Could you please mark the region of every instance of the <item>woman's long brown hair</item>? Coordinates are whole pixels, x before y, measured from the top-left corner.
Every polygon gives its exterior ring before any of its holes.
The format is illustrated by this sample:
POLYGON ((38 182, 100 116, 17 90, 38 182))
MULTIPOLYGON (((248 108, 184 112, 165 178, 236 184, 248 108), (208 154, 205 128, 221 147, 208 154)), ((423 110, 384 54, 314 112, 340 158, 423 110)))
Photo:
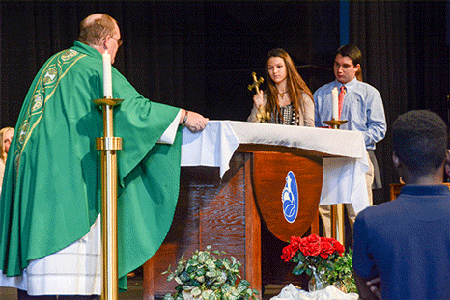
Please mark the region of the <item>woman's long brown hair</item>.
POLYGON ((267 89, 267 111, 272 112, 282 118, 280 108, 277 103, 278 91, 268 72, 267 65, 267 61, 272 57, 279 57, 283 59, 285 63, 287 71, 287 83, 288 91, 296 116, 299 116, 300 114, 304 115, 304 102, 309 100, 304 98, 303 92, 305 93, 313 99, 313 96, 310 90, 298 72, 292 59, 288 53, 283 49, 277 48, 269 51, 267 55, 266 65, 267 89))

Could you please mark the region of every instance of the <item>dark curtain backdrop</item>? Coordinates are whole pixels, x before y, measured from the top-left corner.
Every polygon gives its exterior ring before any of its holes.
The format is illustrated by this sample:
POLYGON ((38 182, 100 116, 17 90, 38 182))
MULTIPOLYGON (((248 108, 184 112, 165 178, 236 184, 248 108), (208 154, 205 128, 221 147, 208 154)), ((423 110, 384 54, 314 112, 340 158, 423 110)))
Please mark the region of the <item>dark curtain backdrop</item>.
POLYGON ((204 40, 203 3, 137 2, 62 2, 24 2, 12 1, 0 3, 1 23, 1 103, 1 126, 14 124, 24 97, 36 73, 47 59, 53 54, 71 46, 78 35, 79 22, 90 13, 103 12, 109 14, 116 18, 121 28, 124 44, 119 51, 115 65, 129 80, 139 92, 154 101, 198 110, 205 113, 204 104, 204 40))
POLYGON ((448 123, 449 63, 449 51, 446 42, 447 27, 446 22, 446 1, 421 2, 391 1, 353 1, 351 5, 351 41, 358 45, 363 53, 363 79, 379 89, 382 96, 388 128, 386 138, 378 144, 376 153, 380 163, 382 174, 383 187, 382 191, 377 191, 373 202, 379 203, 389 199, 389 183, 400 182, 393 166, 391 158, 392 153, 390 127, 396 118, 401 114, 413 109, 428 109, 437 113, 448 123))
MULTIPOLYGON (((339 45, 339 1, 112 1, 2 1, 0 5, 0 126, 14 126, 22 102, 37 71, 52 54, 71 46, 78 34, 78 23, 87 15, 98 12, 108 13, 118 20, 125 43, 119 51, 115 65, 139 92, 152 100, 197 111, 212 119, 245 121, 252 106, 252 92, 247 90, 252 70, 265 77, 264 68, 266 52, 275 47, 284 48, 291 54, 301 74, 313 92, 322 85, 334 79, 331 68, 335 50, 339 45)), ((389 196, 389 183, 399 181, 392 167, 389 127, 398 115, 411 109, 430 109, 438 113, 447 121, 447 100, 449 77, 449 54, 445 39, 447 31, 445 21, 446 3, 442 1, 419 2, 393 1, 350 1, 350 37, 362 50, 364 59, 362 64, 364 80, 381 91, 388 125, 387 137, 378 145, 377 155, 380 163, 384 188, 375 193, 375 203, 386 201, 389 196)))
POLYGON ((0 2, 1 26, 1 100, 1 126, 14 124, 27 90, 39 68, 54 53, 71 46, 77 36, 79 21, 91 13, 104 12, 116 18, 121 28, 124 44, 119 51, 115 66, 124 74, 140 93, 155 101, 195 110, 217 120, 246 120, 252 105, 252 93, 246 89, 251 80, 251 71, 257 71, 259 76, 264 76, 265 55, 272 48, 283 47, 291 54, 301 73, 313 90, 333 78, 330 69, 333 50, 339 46, 339 2, 312 2, 260 1, 240 2, 190 1, 116 1, 112 2, 32 1, 0 2))

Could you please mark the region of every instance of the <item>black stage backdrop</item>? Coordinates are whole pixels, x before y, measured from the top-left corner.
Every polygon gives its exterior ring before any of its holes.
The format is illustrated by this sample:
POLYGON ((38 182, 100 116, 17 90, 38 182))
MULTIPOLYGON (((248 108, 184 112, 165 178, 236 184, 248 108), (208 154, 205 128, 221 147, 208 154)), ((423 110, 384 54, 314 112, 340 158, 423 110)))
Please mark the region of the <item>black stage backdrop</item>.
MULTIPOLYGON (((190 109, 216 120, 230 120, 245 121, 252 107, 252 93, 246 88, 251 81, 251 72, 256 71, 259 76, 264 76, 264 64, 267 51, 276 47, 285 48, 291 55, 313 93, 318 87, 334 79, 331 68, 335 50, 339 45, 339 1, 256 1, 234 2, 212 1, 33 1, 8 1, 0 4, 0 127, 14 126, 25 95, 37 71, 52 54, 71 46, 78 33, 78 23, 88 14, 100 12, 107 13, 117 19, 125 42, 118 54, 115 65, 139 92, 154 101, 190 109)), ((449 51, 446 42, 446 3, 438 1, 426 2, 384 1, 350 1, 350 40, 361 48, 364 58, 362 65, 364 80, 381 90, 388 126, 387 137, 378 144, 377 154, 382 172, 383 188, 375 193, 375 204, 388 201, 390 183, 399 181, 392 166, 389 127, 398 115, 412 109, 429 109, 438 113, 448 122, 449 51)))
POLYGON ((421 2, 391 1, 356 1, 351 3, 351 41, 358 45, 363 53, 363 72, 364 80, 376 87, 381 91, 388 128, 386 138, 378 144, 376 153, 380 163, 382 172, 383 191, 376 191, 375 204, 389 200, 389 183, 398 182, 398 177, 392 165, 392 153, 390 127, 396 118, 401 114, 413 109, 428 109, 438 113, 448 125, 449 62, 449 50, 445 40, 448 33, 446 9, 449 4, 444 1, 425 1, 421 2))

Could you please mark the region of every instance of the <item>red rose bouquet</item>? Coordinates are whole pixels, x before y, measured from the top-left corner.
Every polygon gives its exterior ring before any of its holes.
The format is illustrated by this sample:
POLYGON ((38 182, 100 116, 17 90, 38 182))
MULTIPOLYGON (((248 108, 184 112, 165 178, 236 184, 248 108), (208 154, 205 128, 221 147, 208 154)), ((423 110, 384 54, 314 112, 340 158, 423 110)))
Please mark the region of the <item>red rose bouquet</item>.
POLYGON ((304 238, 292 236, 291 239, 290 244, 284 248, 281 257, 286 262, 290 261, 298 263, 294 269, 292 274, 299 275, 304 272, 310 276, 316 271, 320 274, 326 270, 333 271, 333 263, 338 257, 342 256, 345 251, 344 246, 334 238, 321 237, 315 234, 312 234, 304 238))

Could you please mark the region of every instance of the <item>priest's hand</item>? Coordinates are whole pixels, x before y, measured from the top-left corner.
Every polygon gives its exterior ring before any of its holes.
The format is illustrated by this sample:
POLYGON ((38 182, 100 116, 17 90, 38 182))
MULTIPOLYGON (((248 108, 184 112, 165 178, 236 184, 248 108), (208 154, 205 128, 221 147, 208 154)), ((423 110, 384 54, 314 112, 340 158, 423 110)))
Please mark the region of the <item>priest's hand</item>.
POLYGON ((206 118, 199 114, 191 111, 186 111, 185 109, 185 115, 184 115, 182 124, 186 126, 191 132, 195 133, 203 130, 207 124, 210 118, 206 118))

